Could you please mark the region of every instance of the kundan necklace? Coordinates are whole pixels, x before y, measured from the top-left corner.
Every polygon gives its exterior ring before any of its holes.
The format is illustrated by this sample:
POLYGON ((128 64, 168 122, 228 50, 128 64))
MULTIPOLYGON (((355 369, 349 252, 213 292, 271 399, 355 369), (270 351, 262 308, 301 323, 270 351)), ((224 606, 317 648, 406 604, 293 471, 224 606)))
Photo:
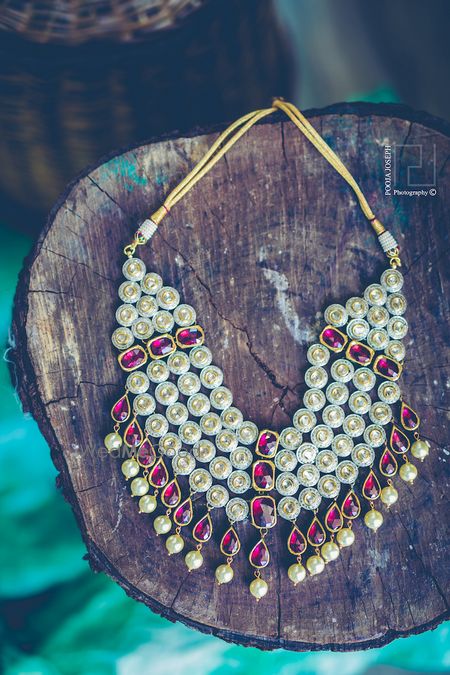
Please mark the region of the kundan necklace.
POLYGON ((184 560, 190 571, 203 565, 202 547, 211 539, 216 539, 224 559, 214 572, 219 585, 233 581, 233 560, 241 551, 239 523, 249 518, 256 535, 246 554, 254 574, 249 591, 258 600, 269 590, 261 571, 271 562, 267 534, 281 518, 292 525, 285 544, 292 559, 287 574, 294 584, 320 572, 355 540, 352 522, 362 514, 367 527, 376 531, 383 523, 380 501, 389 508, 399 497, 393 483, 395 475, 412 484, 418 472, 410 457, 422 460, 429 454, 429 444, 419 438, 419 416, 404 400, 398 383, 406 350, 402 341, 408 329, 398 244, 373 213, 355 179, 300 111, 293 105, 276 98, 272 107, 245 115, 223 132, 207 153, 150 218, 141 224, 131 244, 125 247, 124 280, 117 290, 121 303, 116 312, 117 326, 111 340, 120 353, 117 361, 126 375, 125 390, 110 410, 115 429, 105 437, 106 449, 123 457, 122 470, 143 515, 159 511, 152 523, 157 535, 167 535, 166 546, 169 554, 181 553, 192 542, 184 560), (278 110, 283 111, 352 188, 389 261, 378 282, 368 286, 361 296, 325 308, 323 328, 307 352, 309 366, 304 375, 306 389, 301 407, 293 414, 292 425, 281 430, 260 429, 233 405, 233 394, 223 383, 223 371, 213 363, 212 353, 205 343, 205 333, 192 306, 182 302, 177 289, 165 285, 157 271, 148 271, 135 249, 149 241, 166 214, 256 122, 278 110), (228 525, 215 535, 212 511, 225 509, 228 525))

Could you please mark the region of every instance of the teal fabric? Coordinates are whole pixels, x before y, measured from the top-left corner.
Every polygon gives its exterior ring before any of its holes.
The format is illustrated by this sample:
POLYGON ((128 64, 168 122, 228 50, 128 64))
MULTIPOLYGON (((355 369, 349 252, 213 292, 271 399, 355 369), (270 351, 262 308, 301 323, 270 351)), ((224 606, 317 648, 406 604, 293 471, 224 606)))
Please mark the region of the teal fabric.
POLYGON ((202 635, 179 624, 173 624, 153 614, 144 606, 128 598, 123 591, 103 574, 95 575, 83 559, 85 550, 70 509, 55 486, 56 472, 50 459, 48 448, 32 418, 22 413, 7 367, 10 319, 13 297, 22 261, 32 244, 28 238, 3 228, 3 250, 9 253, 3 257, 0 274, 1 339, 5 347, 5 357, 0 364, 1 405, 0 410, 0 495, 1 529, 0 564, 1 635, 3 668, 6 675, 29 673, 48 675, 167 675, 179 675, 190 672, 194 675, 272 675, 321 674, 358 675, 377 665, 383 664, 423 672, 450 672, 449 624, 443 625, 434 631, 406 639, 401 639, 381 649, 364 652, 295 654, 285 651, 267 653, 230 645, 214 637, 202 635))

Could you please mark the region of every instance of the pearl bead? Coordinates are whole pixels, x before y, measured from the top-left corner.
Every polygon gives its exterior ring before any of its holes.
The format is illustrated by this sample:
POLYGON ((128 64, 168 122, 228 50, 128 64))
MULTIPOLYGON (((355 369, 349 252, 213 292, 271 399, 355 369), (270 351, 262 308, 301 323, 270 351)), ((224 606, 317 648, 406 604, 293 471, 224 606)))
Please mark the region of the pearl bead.
POLYGON ((186 554, 185 558, 185 562, 190 572, 191 571, 197 569, 201 567, 203 563, 203 557, 200 551, 196 550, 191 550, 186 554))
POLYGON ((170 555, 178 553, 182 551, 184 547, 184 541, 182 537, 178 534, 173 534, 168 537, 166 541, 166 547, 169 554, 170 555))
POLYGON ((268 585, 263 579, 259 578, 255 578, 250 584, 249 588, 251 593, 256 599, 258 601, 267 594, 268 589, 268 585))
POLYGON ((414 457, 423 461, 425 457, 429 454, 429 446, 427 442, 420 440, 418 440, 413 443, 411 448, 411 452, 414 457))
POLYGON ((155 496, 151 495, 145 495, 140 498, 139 503, 139 509, 141 513, 152 513, 156 509, 157 503, 155 496))
POLYGON ((104 440, 105 446, 109 452, 110 451, 120 449, 122 445, 122 439, 120 435, 114 432, 107 435, 104 440))
POLYGON ((324 560, 318 555, 310 556, 306 562, 306 566, 308 570, 311 575, 315 575, 319 574, 324 570, 325 564, 324 560))
POLYGON ((146 494, 149 490, 149 485, 148 481, 144 478, 138 477, 140 478, 134 478, 130 485, 132 494, 134 496, 142 496, 146 494))
POLYGON ((228 564, 222 564, 217 567, 215 571, 215 576, 217 581, 219 585, 229 583, 233 579, 234 573, 232 567, 228 564))
POLYGON ((339 547, 332 541, 324 543, 321 549, 321 554, 325 561, 325 562, 329 562, 335 560, 339 557, 340 552, 339 547))
POLYGON ((388 506, 388 507, 393 504, 398 500, 398 493, 396 489, 392 486, 385 486, 381 491, 381 495, 380 495, 382 502, 388 506))
POLYGON ((347 547, 353 544, 355 539, 355 535, 352 529, 348 528, 342 528, 337 534, 336 536, 338 543, 341 547, 347 547))
POLYGON ((372 509, 365 514, 364 521, 367 527, 375 531, 382 525, 383 521, 383 517, 382 513, 376 510, 372 509))
POLYGON ((127 479, 131 478, 135 476, 139 473, 139 465, 136 460, 132 459, 128 459, 123 462, 121 468, 123 473, 127 479))
POLYGON ((155 530, 157 534, 165 534, 169 532, 171 528, 171 521, 169 517, 165 515, 161 515, 156 517, 153 524, 155 530))
POLYGON ((306 576, 306 569, 301 563, 296 563, 291 565, 288 569, 288 576, 291 581, 296 585, 300 582, 304 580, 306 576))
POLYGON ((416 478, 418 474, 417 468, 412 464, 408 462, 404 464, 400 467, 399 474, 402 479, 406 482, 413 483, 416 478))

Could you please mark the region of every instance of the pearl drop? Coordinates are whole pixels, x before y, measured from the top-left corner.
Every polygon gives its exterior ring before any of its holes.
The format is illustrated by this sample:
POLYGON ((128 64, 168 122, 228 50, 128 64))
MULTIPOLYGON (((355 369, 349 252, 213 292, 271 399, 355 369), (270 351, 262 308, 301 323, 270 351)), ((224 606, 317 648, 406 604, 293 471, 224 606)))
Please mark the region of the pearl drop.
POLYGON ((355 535, 352 529, 348 528, 343 528, 337 533, 336 538, 338 542, 341 547, 347 547, 353 544, 355 539, 355 535))
POLYGON ((185 557, 185 562, 190 572, 191 571, 197 569, 201 567, 203 563, 203 557, 200 551, 196 550, 192 550, 187 553, 185 557))
POLYGON ((145 495, 140 498, 139 503, 139 509, 141 513, 152 513, 156 509, 157 505, 157 501, 154 495, 145 495))
POLYGON ((414 457, 423 461, 425 457, 429 454, 429 446, 427 442, 420 440, 418 440, 413 443, 411 448, 411 452, 414 457))
POLYGON ((255 578, 250 584, 249 588, 251 593, 256 599, 258 601, 267 594, 268 589, 268 585, 264 580, 260 578, 255 578))
POLYGON ((232 580, 234 576, 234 572, 232 568, 229 564, 221 564, 216 568, 215 572, 215 576, 217 581, 219 585, 228 583, 232 580))
POLYGON ((376 510, 372 509, 365 514, 364 521, 367 527, 375 531, 382 525, 383 521, 383 517, 382 513, 376 510))
POLYGON ((306 576, 306 569, 301 563, 296 563, 291 565, 288 569, 288 576, 291 581, 296 585, 300 582, 304 580, 306 576))
POLYGON ((306 566, 309 572, 312 576, 319 574, 323 571, 325 567, 325 563, 322 557, 318 555, 313 555, 308 558, 306 562, 306 566))
POLYGON ((131 484, 131 491, 133 496, 142 496, 146 494, 149 490, 149 485, 148 481, 144 478, 138 477, 140 478, 134 478, 131 484))
POLYGON ((329 562, 335 560, 339 557, 340 552, 339 547, 332 541, 324 543, 321 549, 321 554, 325 561, 325 562, 329 562))
POLYGON ((413 483, 416 478, 418 474, 417 468, 412 464, 408 462, 404 464, 400 467, 399 474, 402 479, 406 482, 413 483))
POLYGON ((169 517, 165 515, 160 515, 155 518, 153 525, 155 530, 157 534, 165 534, 169 532, 171 528, 171 521, 169 517))
POLYGON ((110 451, 120 449, 122 445, 122 439, 120 435, 114 432, 107 435, 104 440, 105 446, 109 452, 110 451))
POLYGON ((383 503, 389 506, 395 503, 398 499, 398 493, 396 489, 392 486, 387 486, 382 489, 380 496, 383 503))
POLYGON ((184 541, 182 537, 178 534, 173 534, 168 537, 166 541, 166 547, 169 554, 170 555, 178 553, 182 551, 184 547, 184 541))
POLYGON ((131 478, 135 476, 139 473, 139 465, 136 460, 132 459, 128 459, 123 462, 121 468, 122 472, 127 479, 131 478))

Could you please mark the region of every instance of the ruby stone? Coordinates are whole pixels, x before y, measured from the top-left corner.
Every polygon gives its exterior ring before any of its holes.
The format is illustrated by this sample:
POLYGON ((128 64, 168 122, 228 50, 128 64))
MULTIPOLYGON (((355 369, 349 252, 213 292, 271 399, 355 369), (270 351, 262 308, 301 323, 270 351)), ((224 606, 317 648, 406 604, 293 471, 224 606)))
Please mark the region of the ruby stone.
POLYGON ((191 521, 193 513, 192 510, 192 503, 190 498, 182 503, 176 510, 174 514, 174 520, 177 524, 182 526, 186 525, 191 521))
POLYGON ((339 508, 336 503, 327 511, 325 522, 328 530, 332 532, 336 532, 342 528, 343 524, 343 520, 341 512, 339 508))
POLYGON ((184 347, 190 347, 202 344, 203 342, 203 332, 199 328, 195 326, 190 327, 181 329, 176 333, 176 338, 179 344, 184 347))
POLYGON ((167 355, 174 351, 175 347, 172 337, 168 336, 163 336, 152 339, 148 344, 149 351, 152 357, 162 357, 167 355))
POLYGON ((233 528, 229 528, 225 533, 222 539, 221 544, 221 548, 223 553, 228 556, 233 556, 237 554, 240 548, 240 542, 237 534, 233 528))
POLYGON ((211 538, 212 532, 212 522, 209 514, 208 514, 198 521, 193 530, 193 535, 195 539, 203 542, 207 541, 211 538))
POLYGON ((325 541, 326 535, 324 530, 317 518, 314 518, 307 532, 307 537, 309 542, 314 546, 319 546, 325 541))
POLYGON ((261 496, 253 499, 251 503, 251 511, 253 524, 258 528, 272 528, 276 523, 277 518, 276 515, 276 508, 274 498, 267 496, 261 496))
POLYGON ((415 430, 419 425, 419 419, 416 413, 410 407, 405 404, 402 404, 401 411, 401 419, 403 426, 407 429, 411 430, 415 430))
POLYGON ((168 506, 173 507, 177 505, 179 501, 181 496, 178 484, 174 479, 164 489, 162 495, 162 499, 165 505, 168 506))
POLYGON ((390 446, 393 451, 399 454, 404 454, 409 451, 410 443, 408 437, 401 431, 397 427, 393 427, 390 439, 390 446))
POLYGON ((255 567, 262 568, 267 566, 270 560, 270 556, 269 551, 263 539, 261 539, 253 548, 251 552, 249 557, 251 564, 255 567))
POLYGON ((265 461, 257 461, 253 466, 253 480, 256 487, 259 490, 267 491, 272 489, 274 485, 274 469, 273 465, 269 462, 265 461))
POLYGON ((115 422, 121 423, 127 420, 130 414, 130 405, 127 396, 125 395, 118 400, 115 404, 112 409, 112 416, 115 422))
POLYGON ((369 500, 374 500, 378 498, 381 490, 379 482, 374 473, 371 471, 364 482, 362 489, 363 495, 369 500))
POLYGON ((306 549, 307 543, 305 538, 301 531, 295 526, 294 526, 289 536, 288 541, 288 548, 290 552, 296 555, 301 555, 306 549))
POLYGON ((150 474, 150 480, 151 484, 155 487, 163 487, 167 483, 168 479, 168 473, 166 468, 160 459, 153 469, 150 474))
POLYGON ((122 368, 126 370, 133 370, 137 368, 145 362, 147 358, 146 354, 142 347, 137 346, 126 351, 122 353, 120 357, 119 357, 122 368))
POLYGON ((331 327, 327 327, 322 331, 321 336, 322 341, 330 348, 335 351, 341 351, 344 347, 348 339, 339 331, 331 327))
POLYGON ((368 347, 361 343, 355 343, 351 344, 348 350, 348 357, 355 362, 361 365, 365 365, 369 364, 372 358, 373 354, 368 347))
POLYGON ((399 364, 394 360, 383 356, 377 358, 375 365, 375 369, 378 374, 389 379, 394 380, 398 379, 400 372, 399 364))
POLYGON ((395 474, 397 470, 397 463, 394 456, 392 454, 387 448, 380 459, 380 468, 381 472, 385 475, 390 476, 395 474))
POLYGON ((276 452, 278 444, 278 436, 274 433, 270 431, 265 431, 260 434, 257 445, 257 452, 261 455, 267 457, 272 457, 276 452))
POLYGON ((359 501, 353 491, 351 491, 344 500, 342 507, 342 512, 345 517, 349 519, 353 519, 359 516, 360 512, 360 506, 359 501))
POLYGON ((126 443, 129 447, 135 447, 139 446, 142 440, 142 431, 138 423, 135 420, 131 423, 130 423, 125 432, 124 439, 126 443))
POLYGON ((151 466, 155 462, 156 458, 156 454, 152 444, 146 437, 139 447, 136 458, 140 465, 146 467, 151 466))

